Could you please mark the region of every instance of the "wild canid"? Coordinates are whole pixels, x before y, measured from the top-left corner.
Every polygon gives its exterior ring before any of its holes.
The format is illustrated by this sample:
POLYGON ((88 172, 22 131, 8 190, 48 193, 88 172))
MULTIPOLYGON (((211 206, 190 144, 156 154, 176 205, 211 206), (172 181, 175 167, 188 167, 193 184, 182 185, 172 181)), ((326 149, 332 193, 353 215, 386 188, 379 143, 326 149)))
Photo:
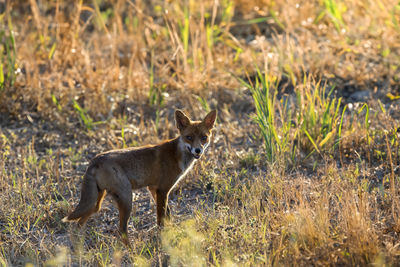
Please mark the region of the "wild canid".
POLYGON ((196 160, 200 158, 209 144, 213 126, 216 119, 216 110, 210 111, 202 121, 192 121, 180 110, 175 110, 175 117, 176 125, 181 135, 156 145, 150 145, 110 151, 99 154, 91 160, 83 179, 80 202, 73 212, 63 219, 63 221, 77 221, 80 225, 84 224, 92 214, 100 210, 102 202, 107 192, 114 198, 118 206, 120 223, 119 230, 124 242, 128 242, 127 231, 127 226, 132 206, 132 190, 147 187, 156 203, 157 211, 157 224, 162 226, 164 217, 169 214, 167 204, 169 192, 185 175, 192 167, 196 160))

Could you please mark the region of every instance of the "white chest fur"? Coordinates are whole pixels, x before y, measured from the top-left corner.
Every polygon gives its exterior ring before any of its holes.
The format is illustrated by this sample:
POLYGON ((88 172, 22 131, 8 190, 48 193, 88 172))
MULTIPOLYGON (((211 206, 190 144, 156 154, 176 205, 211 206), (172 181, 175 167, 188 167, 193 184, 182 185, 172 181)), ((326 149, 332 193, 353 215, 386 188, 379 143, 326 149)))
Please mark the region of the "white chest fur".
POLYGON ((187 151, 183 141, 180 138, 179 145, 179 149, 181 153, 181 158, 179 162, 179 166, 181 170, 180 174, 179 174, 173 187, 175 187, 178 182, 191 170, 196 160, 195 160, 191 154, 187 153, 187 151))
POLYGON ((180 162, 181 173, 178 179, 178 180, 183 178, 191 169, 193 166, 195 162, 195 160, 192 160, 191 162, 187 164, 187 166, 182 162, 180 162))

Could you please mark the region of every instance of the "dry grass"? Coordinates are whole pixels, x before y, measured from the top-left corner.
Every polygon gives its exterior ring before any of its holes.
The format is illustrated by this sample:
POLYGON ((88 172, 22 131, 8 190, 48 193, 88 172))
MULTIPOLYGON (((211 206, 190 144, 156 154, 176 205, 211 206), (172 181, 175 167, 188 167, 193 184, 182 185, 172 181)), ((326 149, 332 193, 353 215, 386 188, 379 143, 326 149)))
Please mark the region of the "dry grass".
POLYGON ((4 265, 149 265, 193 266, 328 265, 397 265, 400 260, 399 236, 400 220, 399 178, 400 172, 399 117, 400 6, 393 1, 341 0, 307 1, 191 1, 141 1, 119 0, 97 1, 21 1, 0 2, 0 263, 4 265), (175 136, 173 114, 174 108, 182 108, 199 118, 211 108, 218 108, 219 116, 214 139, 206 155, 172 193, 170 200, 173 222, 162 230, 155 227, 155 213, 147 191, 135 191, 133 213, 128 227, 133 248, 125 248, 117 236, 117 211, 110 200, 82 231, 60 222, 79 198, 81 177, 91 157, 104 150, 152 143, 175 136), (369 92, 365 99, 357 96, 369 92), (257 113, 258 124, 253 119, 257 113))

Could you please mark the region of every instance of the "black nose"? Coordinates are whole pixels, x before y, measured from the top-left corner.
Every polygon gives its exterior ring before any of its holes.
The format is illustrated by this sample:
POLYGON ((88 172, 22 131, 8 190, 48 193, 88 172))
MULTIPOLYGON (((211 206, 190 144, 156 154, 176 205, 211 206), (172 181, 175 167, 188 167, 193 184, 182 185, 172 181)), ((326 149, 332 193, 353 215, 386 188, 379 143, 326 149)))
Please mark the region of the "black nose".
POLYGON ((195 151, 198 155, 201 151, 199 148, 196 148, 195 151))

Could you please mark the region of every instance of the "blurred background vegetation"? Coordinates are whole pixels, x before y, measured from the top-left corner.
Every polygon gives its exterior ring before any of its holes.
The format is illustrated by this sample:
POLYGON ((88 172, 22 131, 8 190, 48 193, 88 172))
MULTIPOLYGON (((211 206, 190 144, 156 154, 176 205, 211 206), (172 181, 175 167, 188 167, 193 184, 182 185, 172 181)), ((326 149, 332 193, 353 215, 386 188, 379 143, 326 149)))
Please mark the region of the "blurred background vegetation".
POLYGON ((121 101, 147 98, 151 104, 161 104, 167 92, 177 91, 181 94, 190 91, 203 97, 217 88, 238 88, 239 84, 232 74, 245 78, 255 74, 255 65, 266 71, 284 88, 301 83, 305 74, 311 74, 313 78, 332 81, 342 94, 351 94, 353 90, 372 89, 385 89, 394 95, 398 94, 399 30, 400 6, 394 1, 314 1, 303 3, 292 1, 76 1, 16 1, 1 2, 1 53, 2 71, 0 80, 2 89, 1 108, 12 113, 18 113, 23 107, 52 116, 61 109, 73 109, 74 99, 92 115, 105 116, 121 101))

